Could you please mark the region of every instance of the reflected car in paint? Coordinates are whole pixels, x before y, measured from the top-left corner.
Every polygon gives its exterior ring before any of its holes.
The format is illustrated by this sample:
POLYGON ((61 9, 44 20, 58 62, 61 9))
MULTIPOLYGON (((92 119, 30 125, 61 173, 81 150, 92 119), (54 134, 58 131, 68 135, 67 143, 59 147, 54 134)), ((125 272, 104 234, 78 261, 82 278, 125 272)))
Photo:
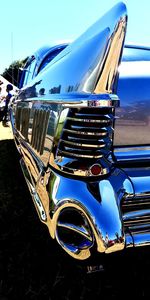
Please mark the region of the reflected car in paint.
POLYGON ((66 46, 39 72, 34 73, 35 68, 28 82, 22 81, 20 90, 10 110, 10 116, 15 142, 20 155, 20 163, 34 203, 40 219, 47 227, 51 237, 56 240, 65 251, 74 258, 81 260, 87 259, 96 252, 100 253, 110 253, 120 251, 130 247, 150 245, 150 178, 149 113, 149 98, 150 92, 149 82, 150 74, 148 66, 150 62, 150 49, 145 47, 124 45, 127 22, 126 6, 121 2, 115 6, 76 40, 66 46))

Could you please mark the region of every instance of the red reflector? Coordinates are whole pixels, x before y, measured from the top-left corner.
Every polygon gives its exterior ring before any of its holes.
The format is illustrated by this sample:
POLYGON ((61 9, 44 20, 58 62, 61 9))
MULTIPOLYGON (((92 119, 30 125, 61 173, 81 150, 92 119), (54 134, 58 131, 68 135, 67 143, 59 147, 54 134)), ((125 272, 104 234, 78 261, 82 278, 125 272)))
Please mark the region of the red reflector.
POLYGON ((100 175, 102 171, 102 170, 101 166, 98 164, 94 164, 90 169, 90 170, 93 176, 94 175, 100 175))

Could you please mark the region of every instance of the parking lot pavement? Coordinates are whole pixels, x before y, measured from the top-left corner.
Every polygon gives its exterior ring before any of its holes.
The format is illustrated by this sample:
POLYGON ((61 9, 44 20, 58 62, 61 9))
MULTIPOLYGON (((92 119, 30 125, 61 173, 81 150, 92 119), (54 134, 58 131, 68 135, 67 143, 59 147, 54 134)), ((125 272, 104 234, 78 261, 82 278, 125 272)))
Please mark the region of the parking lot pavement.
POLYGON ((3 126, 2 122, 0 122, 0 140, 14 139, 13 138, 13 136, 11 126, 9 121, 7 126, 3 126))

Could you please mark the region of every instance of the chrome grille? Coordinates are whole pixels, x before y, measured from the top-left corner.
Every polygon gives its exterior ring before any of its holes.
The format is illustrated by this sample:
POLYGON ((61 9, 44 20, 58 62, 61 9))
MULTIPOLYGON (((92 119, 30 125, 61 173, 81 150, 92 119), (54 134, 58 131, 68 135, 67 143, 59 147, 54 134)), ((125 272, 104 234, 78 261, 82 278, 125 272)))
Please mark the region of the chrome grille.
POLYGON ((112 132, 113 122, 114 118, 112 108, 70 108, 67 116, 59 143, 57 152, 57 156, 87 159, 98 159, 108 155, 111 151, 112 139, 112 132))
POLYGON ((126 232, 129 232, 134 235, 135 234, 145 232, 150 232, 150 196, 140 195, 141 196, 136 196, 133 198, 128 197, 123 200, 122 205, 123 219, 124 227, 126 232))

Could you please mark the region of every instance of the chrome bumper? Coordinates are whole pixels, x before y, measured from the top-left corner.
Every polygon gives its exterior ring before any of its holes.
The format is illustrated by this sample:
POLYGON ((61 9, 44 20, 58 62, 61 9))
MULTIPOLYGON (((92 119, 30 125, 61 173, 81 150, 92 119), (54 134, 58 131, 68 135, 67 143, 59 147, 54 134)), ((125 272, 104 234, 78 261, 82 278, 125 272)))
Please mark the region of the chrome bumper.
POLYGON ((134 189, 134 193, 125 195, 121 205, 122 213, 122 218, 124 226, 124 230, 126 235, 126 247, 129 247, 150 245, 150 173, 149 168, 142 169, 137 167, 136 169, 126 170, 131 181, 134 189))
POLYGON ((65 251, 75 258, 80 259, 85 259, 89 257, 95 244, 98 252, 103 253, 109 253, 118 251, 128 247, 140 246, 150 244, 150 175, 148 170, 146 175, 137 176, 142 173, 135 169, 132 175, 128 174, 127 170, 114 169, 107 177, 100 180, 86 181, 78 180, 64 177, 51 171, 49 188, 50 204, 50 215, 53 230, 49 229, 52 237, 55 238, 65 251))
POLYGON ((56 238, 58 242, 65 251, 74 258, 82 260, 94 255, 95 247, 97 252, 104 253, 110 253, 122 250, 126 248, 131 247, 150 245, 150 171, 148 168, 144 170, 135 169, 123 170, 114 168, 110 174, 100 180, 80 180, 65 177, 51 170, 46 174, 47 178, 43 178, 39 179, 38 187, 34 192, 29 183, 30 181, 27 176, 28 170, 21 159, 21 165, 35 205, 41 221, 47 225, 50 234, 53 239, 56 238))

